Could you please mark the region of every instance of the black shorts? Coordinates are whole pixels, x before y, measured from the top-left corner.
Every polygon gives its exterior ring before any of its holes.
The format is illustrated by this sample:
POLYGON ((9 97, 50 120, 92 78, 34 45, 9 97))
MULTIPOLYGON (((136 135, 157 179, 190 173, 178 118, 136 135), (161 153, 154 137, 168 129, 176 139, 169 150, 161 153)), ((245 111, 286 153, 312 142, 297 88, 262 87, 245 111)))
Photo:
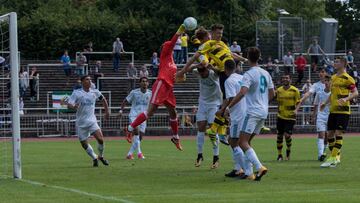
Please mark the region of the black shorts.
POLYGON ((328 118, 327 127, 328 131, 333 131, 337 130, 346 131, 348 124, 350 116, 351 115, 345 114, 338 114, 330 113, 328 118))
POLYGON ((317 55, 313 55, 312 57, 311 55, 311 63, 314 64, 318 64, 318 56, 317 55))
POLYGON ((225 71, 219 73, 219 78, 220 88, 222 92, 223 96, 223 99, 226 99, 225 89, 225 85, 224 85, 226 80, 228 77, 225 73, 225 71))
POLYGON ((277 129, 278 135, 284 135, 282 134, 286 133, 290 135, 293 133, 293 128, 295 124, 295 120, 289 120, 283 119, 279 117, 277 117, 277 129))

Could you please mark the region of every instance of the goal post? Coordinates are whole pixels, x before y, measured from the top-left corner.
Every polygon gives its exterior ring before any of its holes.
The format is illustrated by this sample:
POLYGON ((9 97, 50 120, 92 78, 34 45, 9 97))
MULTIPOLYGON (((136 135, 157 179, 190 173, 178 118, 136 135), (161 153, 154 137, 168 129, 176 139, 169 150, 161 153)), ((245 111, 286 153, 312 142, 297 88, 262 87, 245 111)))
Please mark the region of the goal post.
MULTIPOLYGON (((18 48, 18 44, 17 21, 17 14, 14 12, 13 12, 0 16, 0 20, 1 26, 8 24, 8 36, 2 36, 9 39, 2 39, 2 49, 6 49, 10 52, 9 57, 10 72, 11 84, 11 115, 12 131, 13 153, 13 177, 18 179, 22 179, 21 166, 21 137, 20 126, 19 103, 19 71, 18 48)), ((3 51, 8 51, 6 50, 0 50, 3 51)))

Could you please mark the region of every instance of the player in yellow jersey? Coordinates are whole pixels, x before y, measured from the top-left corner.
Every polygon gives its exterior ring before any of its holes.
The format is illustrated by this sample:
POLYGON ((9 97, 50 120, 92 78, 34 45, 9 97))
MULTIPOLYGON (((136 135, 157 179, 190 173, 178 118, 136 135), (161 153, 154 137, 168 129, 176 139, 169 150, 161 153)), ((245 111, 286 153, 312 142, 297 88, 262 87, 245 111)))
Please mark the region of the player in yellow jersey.
POLYGON ((277 160, 282 162, 283 158, 282 154, 283 142, 283 138, 285 137, 287 147, 286 152, 286 160, 290 160, 290 154, 291 150, 292 140, 291 136, 296 119, 295 109, 300 100, 300 92, 296 87, 291 85, 291 76, 288 74, 286 74, 281 77, 281 79, 283 86, 279 87, 276 91, 276 99, 278 103, 277 126, 277 145, 278 155, 277 160))
POLYGON ((327 125, 328 129, 328 138, 329 148, 331 151, 331 155, 320 167, 336 167, 337 164, 340 163, 340 157, 339 153, 343 143, 343 139, 342 135, 346 130, 348 123, 350 115, 350 101, 358 96, 358 91, 355 85, 355 81, 350 75, 346 73, 346 69, 347 63, 346 58, 341 57, 335 60, 334 66, 336 70, 336 74, 331 77, 331 91, 329 99, 324 103, 321 104, 320 108, 321 112, 329 102, 330 104, 330 112, 327 125))

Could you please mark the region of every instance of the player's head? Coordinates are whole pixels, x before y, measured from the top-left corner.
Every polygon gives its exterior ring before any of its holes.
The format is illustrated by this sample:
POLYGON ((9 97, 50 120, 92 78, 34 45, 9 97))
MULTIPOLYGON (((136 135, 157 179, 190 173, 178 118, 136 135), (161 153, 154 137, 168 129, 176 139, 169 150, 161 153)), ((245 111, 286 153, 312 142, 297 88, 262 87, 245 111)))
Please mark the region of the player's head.
POLYGON ((331 77, 330 76, 326 74, 324 78, 324 80, 325 88, 328 89, 330 88, 330 83, 331 77))
POLYGON ((249 61, 249 62, 253 63, 257 63, 259 59, 261 54, 260 49, 259 49, 256 47, 251 47, 249 48, 248 49, 247 54, 247 58, 249 61))
POLYGON ((203 43, 211 39, 210 34, 203 26, 199 27, 195 32, 195 37, 202 43, 203 43))
POLYGON ((320 67, 319 68, 319 76, 320 80, 323 80, 326 75, 327 75, 327 73, 325 69, 326 68, 320 67))
POLYGON ((205 67, 203 65, 199 64, 198 66, 197 64, 197 70, 201 78, 207 78, 209 75, 209 70, 205 67))
POLYGON ((334 67, 336 70, 343 69, 347 66, 347 59, 344 57, 339 57, 335 59, 334 63, 334 67))
POLYGON ((291 75, 286 73, 282 75, 281 80, 281 81, 284 86, 289 86, 291 83, 291 75))
POLYGON ((234 73, 236 68, 236 64, 234 60, 226 60, 224 66, 225 64, 225 73, 228 77, 229 76, 233 73, 234 73))
POLYGON ((91 76, 89 75, 85 75, 81 77, 81 83, 83 87, 83 88, 87 89, 91 87, 91 76))
POLYGON ((213 24, 211 27, 211 36, 213 40, 221 41, 219 40, 221 40, 223 35, 224 25, 220 24, 213 24))
POLYGON ((140 84, 140 88, 143 89, 147 89, 149 85, 149 82, 147 77, 141 77, 139 80, 140 84))

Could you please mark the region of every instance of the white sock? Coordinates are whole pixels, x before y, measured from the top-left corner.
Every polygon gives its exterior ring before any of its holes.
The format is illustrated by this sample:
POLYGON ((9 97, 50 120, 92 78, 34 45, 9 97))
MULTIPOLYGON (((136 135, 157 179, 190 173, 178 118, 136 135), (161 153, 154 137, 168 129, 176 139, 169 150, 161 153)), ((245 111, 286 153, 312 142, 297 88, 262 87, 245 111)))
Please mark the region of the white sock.
POLYGON ((255 166, 256 170, 259 170, 262 166, 261 162, 259 160, 254 150, 252 149, 254 148, 249 148, 245 153, 246 156, 251 163, 255 166))
POLYGON ((135 137, 137 136, 133 136, 132 140, 132 144, 129 150, 127 155, 129 156, 133 154, 134 151, 137 147, 137 143, 135 137))
POLYGON ((134 138, 134 142, 136 142, 136 148, 138 152, 138 154, 142 153, 140 145, 140 136, 139 135, 135 135, 134 138))
POLYGON ((177 134, 172 136, 176 139, 179 139, 179 135, 177 134))
POLYGON ((319 157, 323 154, 324 150, 324 146, 325 148, 324 143, 324 139, 322 138, 318 138, 317 142, 318 152, 318 157, 319 157))
POLYGON ((220 144, 219 140, 219 136, 217 134, 216 137, 216 144, 217 142, 216 146, 213 147, 213 152, 214 156, 219 156, 219 142, 220 144))
POLYGON ((203 153, 203 147, 205 138, 204 135, 205 137, 205 132, 199 132, 198 130, 197 135, 197 148, 198 154, 201 153, 203 153))
POLYGON ((91 145, 89 143, 86 150, 85 150, 90 157, 94 160, 95 159, 97 159, 97 156, 94 151, 91 145))
POLYGON ((244 156, 245 156, 242 150, 239 146, 237 146, 233 149, 234 153, 234 159, 237 165, 240 165, 241 168, 245 170, 244 165, 244 156))
POLYGON ((244 169, 245 175, 249 176, 253 174, 253 166, 249 159, 245 156, 245 153, 244 156, 244 169))
POLYGON ((235 150, 231 148, 233 160, 234 162, 234 170, 238 170, 237 171, 241 169, 241 165, 240 164, 237 160, 237 158, 235 154, 235 150))
POLYGON ((131 132, 135 129, 130 125, 128 125, 128 131, 131 132))
POLYGON ((104 142, 103 144, 99 144, 98 142, 97 147, 99 153, 99 157, 103 157, 104 153, 104 142))

